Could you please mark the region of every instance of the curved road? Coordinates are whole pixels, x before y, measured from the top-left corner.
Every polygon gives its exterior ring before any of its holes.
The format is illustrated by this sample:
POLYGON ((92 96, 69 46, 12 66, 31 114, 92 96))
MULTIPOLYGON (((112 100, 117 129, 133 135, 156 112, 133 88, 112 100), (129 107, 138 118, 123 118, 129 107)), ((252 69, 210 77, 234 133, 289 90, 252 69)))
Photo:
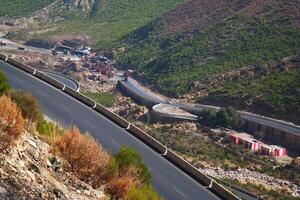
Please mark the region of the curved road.
POLYGON ((42 72, 52 78, 71 88, 75 90, 78 90, 80 88, 79 83, 72 79, 64 75, 54 72, 46 71, 37 69, 37 70, 42 72))
POLYGON ((51 86, 24 72, 1 61, 0 62, 0 70, 3 70, 13 88, 20 89, 29 92, 39 100, 42 108, 45 113, 50 119, 55 120, 67 127, 71 124, 77 125, 81 131, 86 131, 88 132, 101 142, 104 148, 115 153, 121 145, 127 145, 137 150, 142 156, 145 162, 149 167, 152 173, 154 187, 165 199, 174 200, 181 200, 185 199, 190 200, 202 200, 219 199, 219 198, 197 182, 154 151, 124 130, 103 116, 69 96, 51 86))
POLYGON ((154 94, 149 91, 146 90, 138 85, 130 78, 128 78, 127 81, 122 81, 126 86, 127 87, 137 92, 138 95, 143 97, 143 98, 147 99, 155 104, 165 103, 169 102, 168 101, 159 96, 154 94))
MULTIPOLYGON (((129 78, 127 79, 131 81, 124 82, 126 81, 122 81, 123 84, 133 92, 145 99, 147 99, 153 102, 153 104, 161 104, 166 106, 167 107, 166 103, 172 104, 170 105, 176 106, 184 110, 193 114, 200 114, 200 112, 204 109, 211 108, 216 109, 220 109, 220 107, 198 104, 192 104, 177 102, 176 103, 170 102, 160 97, 159 97, 152 93, 148 92, 142 88, 133 81, 132 82, 129 78)), ((248 121, 267 126, 298 136, 300 135, 300 126, 284 121, 271 118, 262 116, 255 114, 242 111, 237 111, 239 112, 242 119, 248 120, 248 121)), ((175 117, 171 112, 169 115, 175 117)), ((162 105, 161 108, 163 107, 162 105)), ((181 117, 180 115, 179 118, 181 117)))

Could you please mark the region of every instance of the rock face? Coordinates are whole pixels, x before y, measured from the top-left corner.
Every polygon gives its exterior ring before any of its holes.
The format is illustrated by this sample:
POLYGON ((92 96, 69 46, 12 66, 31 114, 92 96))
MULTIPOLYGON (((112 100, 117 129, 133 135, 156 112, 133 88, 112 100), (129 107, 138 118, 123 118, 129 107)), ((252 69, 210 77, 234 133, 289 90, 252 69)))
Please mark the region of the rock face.
POLYGON ((68 0, 64 0, 65 4, 67 5, 69 9, 76 9, 83 12, 90 12, 92 8, 94 3, 95 3, 95 0, 72 0, 74 1, 68 0))
POLYGON ((63 162, 49 153, 50 147, 48 144, 40 140, 36 137, 26 132, 17 142, 16 146, 4 154, 0 154, 0 199, 70 199, 85 200, 92 199, 102 199, 105 197, 103 192, 100 190, 95 190, 69 173, 63 170, 62 165, 63 162))

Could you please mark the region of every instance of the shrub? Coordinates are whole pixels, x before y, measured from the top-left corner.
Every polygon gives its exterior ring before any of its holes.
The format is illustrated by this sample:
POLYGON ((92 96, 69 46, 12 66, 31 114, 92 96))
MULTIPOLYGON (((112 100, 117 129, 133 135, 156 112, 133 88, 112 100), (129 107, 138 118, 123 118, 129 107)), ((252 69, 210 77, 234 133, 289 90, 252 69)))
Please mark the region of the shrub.
POLYGON ((131 177, 119 177, 111 179, 105 187, 105 192, 111 196, 111 199, 115 200, 120 199, 126 199, 127 196, 130 190, 132 184, 132 180, 131 177))
POLYGON ((70 130, 66 131, 62 137, 56 142, 55 151, 62 157, 67 161, 69 170, 75 174, 79 179, 86 182, 90 184, 94 187, 100 186, 106 173, 106 168, 109 160, 109 156, 99 145, 92 137, 86 134, 80 134, 79 128, 71 128, 70 130))
POLYGON ((6 78, 3 72, 0 71, 0 96, 7 92, 9 92, 7 91, 11 88, 10 87, 6 78))
POLYGON ((127 199, 130 200, 162 200, 162 198, 155 192, 151 186, 147 185, 143 187, 139 189, 139 188, 134 187, 133 186, 129 192, 127 199))
POLYGON ((24 121, 23 119, 20 111, 16 104, 8 97, 4 95, 0 97, 0 148, 0 152, 6 149, 13 144, 15 140, 19 137, 23 130, 24 126, 24 121))
POLYGON ((43 119, 44 120, 39 120, 37 124, 36 129, 41 137, 42 137, 47 140, 47 142, 51 144, 52 145, 54 145, 57 141, 63 134, 63 130, 57 125, 51 122, 47 122, 47 121, 43 119))
POLYGON ((27 119, 28 121, 28 125, 29 125, 33 122, 37 122, 42 120, 43 118, 43 114, 41 110, 38 102, 31 94, 21 91, 14 91, 10 92, 12 100, 16 102, 19 108, 21 109, 23 117, 27 119))
POLYGON ((132 173, 138 173, 136 174, 140 177, 136 178, 139 179, 142 183, 146 184, 150 184, 151 177, 151 173, 147 167, 144 163, 141 157, 137 152, 130 148, 125 146, 123 146, 119 149, 118 153, 114 156, 116 167, 122 173, 129 170, 130 168, 134 171, 135 168, 138 171, 132 173))
POLYGON ((204 109, 202 112, 202 119, 201 121, 210 126, 215 126, 216 114, 217 112, 213 109, 204 109))

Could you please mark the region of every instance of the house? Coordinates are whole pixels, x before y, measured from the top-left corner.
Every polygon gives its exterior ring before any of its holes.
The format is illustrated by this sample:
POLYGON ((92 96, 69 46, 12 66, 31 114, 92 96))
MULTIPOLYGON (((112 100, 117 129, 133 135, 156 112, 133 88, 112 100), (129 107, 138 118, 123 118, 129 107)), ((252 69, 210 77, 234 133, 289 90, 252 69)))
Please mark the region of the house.
POLYGON ((241 145, 242 146, 246 149, 248 149, 252 151, 259 151, 262 153, 260 154, 271 156, 285 156, 286 154, 286 150, 285 148, 274 145, 269 145, 265 144, 262 142, 257 140, 251 135, 244 133, 231 133, 230 135, 229 133, 228 139, 233 143, 237 145, 241 145))
POLYGON ((274 145, 270 145, 262 144, 260 148, 262 154, 272 156, 286 156, 286 150, 285 148, 274 145))
POLYGON ((255 151, 259 150, 259 144, 260 142, 254 139, 251 135, 244 133, 233 133, 229 135, 229 140, 235 144, 240 145, 242 145, 244 148, 249 149, 253 151, 255 151))

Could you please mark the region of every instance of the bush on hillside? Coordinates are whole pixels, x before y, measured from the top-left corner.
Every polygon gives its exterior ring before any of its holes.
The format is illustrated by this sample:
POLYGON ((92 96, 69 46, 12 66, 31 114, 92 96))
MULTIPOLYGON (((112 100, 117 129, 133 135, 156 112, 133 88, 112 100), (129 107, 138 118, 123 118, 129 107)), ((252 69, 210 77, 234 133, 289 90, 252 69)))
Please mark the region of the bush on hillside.
MULTIPOLYGON (((130 191, 136 191, 136 193, 141 194, 144 187, 150 188, 151 180, 151 175, 149 170, 138 153, 129 147, 122 146, 117 153, 111 159, 108 168, 108 173, 110 174, 110 178, 105 186, 105 191, 110 195, 112 199, 130 199, 129 195, 134 196, 134 194, 130 191), (120 187, 116 187, 117 184, 120 187)), ((144 197, 147 197, 148 193, 144 193, 144 197)), ((151 190, 153 194, 156 192, 151 190)))
POLYGON ((132 173, 137 173, 135 174, 140 177, 137 178, 144 184, 150 184, 151 178, 151 174, 149 170, 145 164, 144 163, 139 153, 130 148, 131 147, 122 146, 114 157, 115 165, 118 171, 122 173, 129 170, 130 168, 132 169, 132 173))
POLYGON ((9 91, 10 87, 8 82, 3 72, 0 71, 0 96, 9 91))
POLYGON ((28 121, 28 125, 32 124, 30 123, 41 121, 43 118, 43 114, 41 110, 38 102, 31 94, 21 91, 12 91, 10 94, 12 99, 18 106, 21 109, 23 117, 27 119, 28 121))
POLYGON ((14 144, 15 140, 20 136, 23 130, 24 126, 24 121, 23 119, 20 111, 16 104, 8 97, 4 95, 0 97, 0 148, 0 152, 1 152, 6 149, 13 144, 14 144))
POLYGON ((227 107, 223 108, 219 109, 221 110, 216 111, 212 109, 206 109, 202 111, 202 119, 199 121, 209 126, 221 126, 227 128, 241 129, 243 127, 244 123, 241 119, 239 113, 237 113, 235 109, 231 107, 227 107))
POLYGON ((139 189, 140 188, 133 187, 129 192, 127 199, 130 200, 162 200, 162 198, 155 192, 151 186, 147 185, 143 187, 139 189))
POLYGON ((106 168, 109 160, 109 156, 99 145, 94 138, 89 135, 85 134, 81 134, 78 128, 71 128, 70 130, 66 131, 62 137, 56 142, 55 149, 56 152, 67 161, 68 166, 69 170, 75 174, 79 179, 86 182, 90 184, 94 187, 99 187, 103 183, 104 177, 106 173, 106 168))
POLYGON ((111 199, 117 199, 115 200, 122 199, 127 199, 127 196, 130 190, 132 183, 132 178, 127 176, 124 177, 118 177, 111 179, 105 187, 105 192, 111 196, 111 199))
POLYGON ((36 124, 36 129, 41 137, 47 140, 47 142, 51 144, 52 145, 54 145, 57 141, 63 134, 64 131, 57 125, 52 122, 47 122, 47 121, 43 119, 43 120, 38 121, 37 126, 36 124))

